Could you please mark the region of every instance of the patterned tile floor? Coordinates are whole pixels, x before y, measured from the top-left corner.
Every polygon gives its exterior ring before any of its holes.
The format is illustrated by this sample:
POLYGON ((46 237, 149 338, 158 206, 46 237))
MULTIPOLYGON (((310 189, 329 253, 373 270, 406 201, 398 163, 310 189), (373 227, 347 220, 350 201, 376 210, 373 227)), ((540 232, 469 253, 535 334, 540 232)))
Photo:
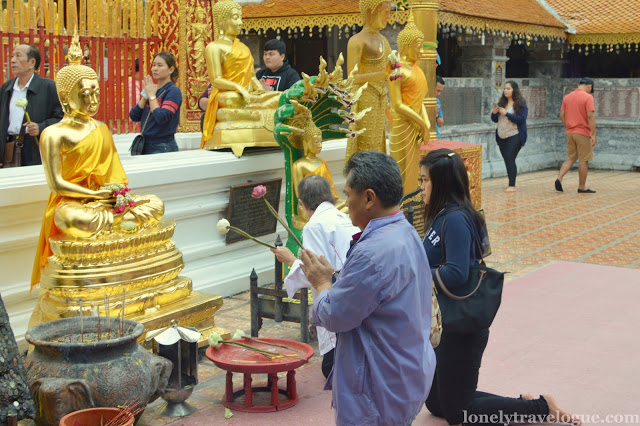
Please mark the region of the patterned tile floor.
MULTIPOLYGON (((516 193, 503 193, 507 178, 483 180, 483 205, 491 238, 493 254, 486 260, 489 266, 508 272, 507 281, 515 279, 556 260, 563 260, 632 268, 640 268, 640 173, 609 171, 589 171, 588 184, 597 194, 577 194, 577 171, 570 172, 563 182, 565 193, 558 193, 553 189, 557 171, 550 170, 519 175, 516 193)), ((199 383, 189 402, 198 409, 220 403, 224 392, 224 373, 203 356, 199 365, 199 383)), ((223 308, 216 314, 216 323, 232 332, 237 329, 250 330, 249 294, 245 292, 225 299, 223 308)), ((298 340, 300 336, 299 325, 290 323, 278 323, 265 319, 260 335, 298 340)), ((167 419, 156 417, 157 408, 164 402, 160 400, 150 405, 138 425, 185 425, 185 419, 167 419)), ((313 357, 311 363, 319 363, 320 357, 313 357)))

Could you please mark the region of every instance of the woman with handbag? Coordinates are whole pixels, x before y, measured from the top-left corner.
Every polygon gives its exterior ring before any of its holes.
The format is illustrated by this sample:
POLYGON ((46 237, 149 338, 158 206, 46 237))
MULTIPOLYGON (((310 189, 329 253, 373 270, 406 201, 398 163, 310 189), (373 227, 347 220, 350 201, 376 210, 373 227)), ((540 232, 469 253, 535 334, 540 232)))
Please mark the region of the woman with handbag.
POLYGON ((512 80, 505 82, 503 94, 497 103, 494 103, 491 116, 491 120, 497 124, 496 134, 495 137, 506 167, 508 178, 508 185, 505 189, 505 192, 515 192, 517 171, 516 158, 519 152, 526 142, 527 138, 527 129, 526 120, 528 113, 528 108, 525 100, 522 96, 517 83, 512 80))
POLYGON ((182 95, 180 90, 175 84, 179 74, 175 58, 172 54, 165 52, 159 52, 154 56, 151 69, 153 76, 146 76, 142 83, 141 99, 130 111, 130 117, 132 121, 142 123, 141 135, 135 137, 131 150, 132 155, 144 155, 178 151, 175 135, 179 122, 179 113, 182 101, 182 95), (157 86, 153 81, 157 80, 157 86))
MULTIPOLYGON (((420 161, 421 189, 425 207, 425 225, 427 231, 423 242, 438 295, 438 301, 442 300, 444 283, 446 292, 461 295, 466 290, 469 277, 482 261, 486 229, 483 217, 477 212, 471 203, 468 176, 461 157, 449 148, 431 151, 420 161)), ((488 326, 467 327, 463 329, 450 326, 451 303, 440 303, 443 325, 443 331, 439 346, 435 349, 437 365, 430 393, 425 403, 430 412, 436 416, 445 418, 451 426, 476 421, 491 423, 491 415, 495 414, 495 422, 502 423, 506 415, 536 415, 541 423, 548 416, 549 421, 571 420, 574 424, 580 424, 579 420, 562 410, 551 396, 543 395, 536 399, 526 393, 517 399, 476 391, 482 356, 488 341, 489 331, 488 326)))

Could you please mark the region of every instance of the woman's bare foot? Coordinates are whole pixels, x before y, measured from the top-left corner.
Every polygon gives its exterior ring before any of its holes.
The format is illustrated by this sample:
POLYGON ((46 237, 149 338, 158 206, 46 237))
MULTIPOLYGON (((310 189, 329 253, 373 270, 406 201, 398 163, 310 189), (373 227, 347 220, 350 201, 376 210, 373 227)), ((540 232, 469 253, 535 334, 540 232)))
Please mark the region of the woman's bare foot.
POLYGON ((509 187, 505 188, 504 192, 516 192, 516 187, 514 186, 507 186, 509 187))
POLYGON ((536 399, 532 394, 526 393, 520 395, 520 399, 525 400, 532 400, 536 399))
POLYGON ((547 403, 549 408, 549 422, 571 424, 576 426, 581 425, 581 420, 577 417, 560 408, 556 401, 551 395, 547 394, 542 394, 547 403))

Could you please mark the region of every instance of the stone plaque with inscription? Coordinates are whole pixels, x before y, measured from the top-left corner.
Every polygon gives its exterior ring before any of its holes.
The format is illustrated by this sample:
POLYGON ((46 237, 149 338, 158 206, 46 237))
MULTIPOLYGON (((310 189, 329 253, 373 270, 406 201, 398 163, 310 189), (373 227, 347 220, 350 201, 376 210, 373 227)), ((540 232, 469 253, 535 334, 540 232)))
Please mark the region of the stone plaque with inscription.
POLYGON ((527 104, 528 108, 528 118, 543 118, 546 116, 547 100, 547 90, 546 86, 521 86, 520 89, 521 93, 527 104))
MULTIPOLYGON (((630 119, 640 119, 640 87, 598 87, 596 82, 594 93, 595 114, 597 118, 630 119)), ((576 87, 564 87, 563 92, 565 96, 574 90, 576 87)))
MULTIPOLYGON (((235 185, 230 188, 230 197, 227 218, 231 225, 236 227, 246 232, 250 235, 256 237, 273 233, 276 229, 277 224, 277 220, 270 212, 263 199, 255 198, 252 197, 253 188, 259 185, 265 186, 267 190, 265 197, 277 212, 279 207, 282 178, 268 180, 253 182, 239 185, 235 185)), ((246 239, 247 238, 235 232, 231 231, 226 234, 226 243, 228 244, 246 239)))
POLYGON ((453 125, 479 123, 481 120, 482 96, 482 88, 476 87, 451 87, 442 92, 441 99, 443 115, 446 125, 453 125))

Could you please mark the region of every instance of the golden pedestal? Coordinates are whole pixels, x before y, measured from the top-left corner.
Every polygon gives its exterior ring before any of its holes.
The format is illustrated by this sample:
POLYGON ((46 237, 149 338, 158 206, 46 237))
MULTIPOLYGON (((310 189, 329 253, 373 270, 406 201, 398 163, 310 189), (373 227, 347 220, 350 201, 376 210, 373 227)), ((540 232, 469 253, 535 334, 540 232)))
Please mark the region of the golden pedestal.
POLYGON ((423 157, 430 151, 443 148, 451 149, 460 155, 462 158, 468 173, 469 179, 471 201, 476 209, 480 209, 482 198, 481 184, 482 180, 482 145, 454 141, 440 140, 431 140, 428 144, 421 145, 421 157, 423 157))
POLYGON ((205 144, 203 149, 211 150, 225 148, 231 148, 233 152, 237 157, 241 157, 246 147, 279 147, 273 136, 275 110, 271 109, 262 109, 260 110, 229 108, 219 110, 212 137, 205 144))
POLYGON ((122 309, 124 296, 125 317, 141 322, 145 327, 145 333, 138 339, 142 343, 147 332, 170 325, 171 319, 176 319, 180 325, 196 327, 202 334, 199 346, 205 345, 210 334, 214 331, 224 335, 226 331, 215 326, 214 315, 223 303, 223 298, 192 291, 192 282, 190 278, 178 275, 184 267, 182 254, 171 240, 176 224, 171 220, 163 220, 156 226, 131 234, 111 234, 91 240, 50 239, 51 248, 54 254, 50 256, 41 276, 38 304, 32 316, 29 326, 56 319, 80 315, 80 299, 82 303, 83 315, 107 315, 107 307, 111 317, 118 316, 122 309))

